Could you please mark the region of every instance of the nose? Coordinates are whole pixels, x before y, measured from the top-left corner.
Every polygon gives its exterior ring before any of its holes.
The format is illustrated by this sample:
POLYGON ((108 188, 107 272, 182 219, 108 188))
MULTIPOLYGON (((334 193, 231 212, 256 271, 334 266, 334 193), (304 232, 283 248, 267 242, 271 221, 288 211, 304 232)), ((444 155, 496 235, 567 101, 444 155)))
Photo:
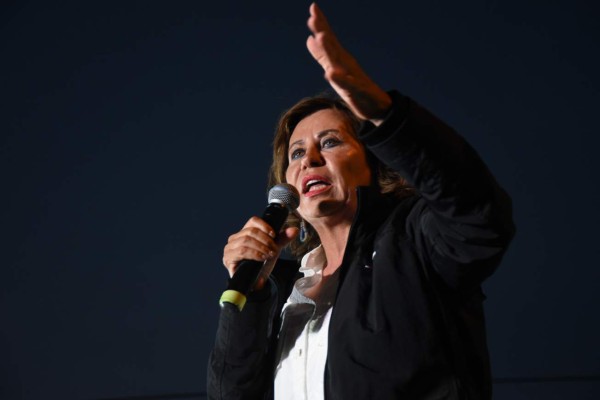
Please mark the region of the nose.
POLYGON ((305 150, 305 154, 302 160, 302 165, 303 169, 320 166, 324 164, 324 160, 319 150, 312 146, 305 150))

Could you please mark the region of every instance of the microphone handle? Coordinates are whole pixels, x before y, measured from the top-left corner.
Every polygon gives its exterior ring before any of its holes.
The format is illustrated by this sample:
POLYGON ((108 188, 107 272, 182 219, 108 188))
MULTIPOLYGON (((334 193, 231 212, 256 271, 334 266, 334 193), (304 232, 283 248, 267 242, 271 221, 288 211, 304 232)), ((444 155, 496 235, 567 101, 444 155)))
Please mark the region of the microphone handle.
MULTIPOLYGON (((234 305, 241 311, 246 303, 246 296, 253 288, 264 264, 262 261, 248 260, 242 260, 239 264, 233 276, 228 281, 227 290, 224 291, 220 299, 220 304, 223 308, 224 303, 230 303, 234 305)), ((264 211, 262 218, 277 234, 280 231, 288 215, 288 210, 286 206, 278 203, 270 203, 264 211)))

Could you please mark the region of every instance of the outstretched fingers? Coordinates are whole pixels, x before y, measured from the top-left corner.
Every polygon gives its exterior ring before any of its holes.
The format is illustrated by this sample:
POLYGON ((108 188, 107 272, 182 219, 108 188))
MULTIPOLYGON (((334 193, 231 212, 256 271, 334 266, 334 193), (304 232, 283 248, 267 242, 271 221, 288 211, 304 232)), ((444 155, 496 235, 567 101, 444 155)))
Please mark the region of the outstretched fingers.
POLYGON ((310 7, 310 15, 307 24, 312 34, 307 38, 307 48, 314 59, 319 63, 326 73, 326 79, 329 80, 330 78, 327 74, 333 72, 334 67, 339 68, 344 63, 340 63, 340 57, 344 51, 330 27, 324 15, 314 2, 310 7))
POLYGON ((312 3, 309 8, 309 12, 310 14, 309 18, 307 22, 308 27, 313 34, 317 34, 319 32, 327 31, 331 31, 330 26, 325 16, 317 5, 316 3, 312 3))
POLYGON ((306 44, 311 55, 323 68, 325 78, 331 86, 348 105, 357 116, 363 119, 369 119, 378 125, 379 120, 387 111, 391 105, 391 100, 388 94, 370 79, 352 55, 344 49, 333 32, 324 14, 314 2, 309 9, 310 14, 307 24, 311 34, 308 38, 306 44))

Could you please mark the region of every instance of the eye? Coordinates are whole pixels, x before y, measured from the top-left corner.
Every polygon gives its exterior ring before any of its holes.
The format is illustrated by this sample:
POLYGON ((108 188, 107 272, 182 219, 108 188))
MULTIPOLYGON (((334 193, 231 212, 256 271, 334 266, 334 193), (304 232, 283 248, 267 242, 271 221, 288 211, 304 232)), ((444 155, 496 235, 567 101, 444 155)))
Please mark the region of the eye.
POLYGON ((336 138, 334 138, 330 137, 323 140, 321 146, 323 148, 329 148, 337 146, 340 142, 341 141, 336 138))
POLYGON ((293 160, 300 158, 304 153, 304 150, 300 148, 296 149, 290 154, 290 159, 293 160))

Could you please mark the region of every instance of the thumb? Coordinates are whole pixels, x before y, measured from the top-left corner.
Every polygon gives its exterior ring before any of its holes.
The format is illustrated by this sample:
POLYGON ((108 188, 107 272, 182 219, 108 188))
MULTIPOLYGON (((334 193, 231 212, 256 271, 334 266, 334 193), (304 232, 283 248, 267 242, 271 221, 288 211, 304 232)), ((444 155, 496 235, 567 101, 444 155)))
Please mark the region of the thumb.
POLYGON ((279 233, 275 240, 275 241, 279 248, 283 248, 284 247, 291 242, 294 238, 298 236, 300 230, 296 227, 288 227, 279 233))

